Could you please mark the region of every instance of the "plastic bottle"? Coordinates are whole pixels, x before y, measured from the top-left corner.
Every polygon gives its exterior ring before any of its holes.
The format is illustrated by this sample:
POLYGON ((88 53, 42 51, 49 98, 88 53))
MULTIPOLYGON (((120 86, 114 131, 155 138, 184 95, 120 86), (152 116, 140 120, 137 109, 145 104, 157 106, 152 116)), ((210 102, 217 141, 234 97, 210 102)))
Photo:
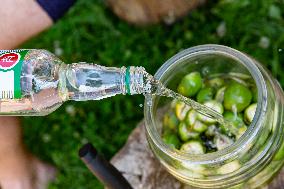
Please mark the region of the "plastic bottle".
POLYGON ((99 65, 83 63, 65 64, 53 54, 45 50, 12 50, 10 51, 0 50, 0 115, 21 115, 38 116, 46 115, 54 111, 64 102, 68 100, 82 101, 91 100, 98 100, 120 94, 131 94, 151 93, 154 89, 150 83, 153 81, 153 77, 147 73, 143 67, 124 67, 120 68, 110 67, 104 67, 99 65))

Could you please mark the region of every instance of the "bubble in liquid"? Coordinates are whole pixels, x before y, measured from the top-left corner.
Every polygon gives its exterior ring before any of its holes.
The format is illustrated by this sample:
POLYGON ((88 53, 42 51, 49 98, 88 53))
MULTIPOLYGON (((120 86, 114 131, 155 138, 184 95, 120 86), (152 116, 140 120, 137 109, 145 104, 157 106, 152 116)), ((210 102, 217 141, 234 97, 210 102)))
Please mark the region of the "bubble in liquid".
POLYGON ((282 52, 283 49, 280 48, 279 47, 278 52, 282 52))
POLYGON ((140 106, 142 109, 143 105, 144 104, 139 104, 139 108, 140 106))

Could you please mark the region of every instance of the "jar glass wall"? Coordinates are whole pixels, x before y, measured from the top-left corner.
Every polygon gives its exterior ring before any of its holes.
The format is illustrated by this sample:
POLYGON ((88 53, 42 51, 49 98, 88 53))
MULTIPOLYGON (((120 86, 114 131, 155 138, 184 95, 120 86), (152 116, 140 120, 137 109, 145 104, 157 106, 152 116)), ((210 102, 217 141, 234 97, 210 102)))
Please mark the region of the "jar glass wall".
POLYGON ((246 55, 238 51, 228 47, 217 45, 201 45, 182 51, 167 61, 155 74, 155 78, 161 81, 167 87, 171 89, 176 90, 178 84, 182 77, 193 71, 199 71, 204 77, 219 74, 227 74, 230 72, 243 73, 252 77, 257 87, 258 99, 256 112, 253 120, 245 133, 232 145, 220 151, 199 155, 191 155, 172 148, 167 145, 163 142, 161 137, 162 127, 162 116, 169 107, 171 99, 164 97, 152 96, 147 99, 152 101, 152 106, 148 106, 145 102, 145 113, 147 137, 150 146, 155 155, 171 174, 183 182, 196 187, 205 188, 219 188, 238 187, 255 188, 263 184, 270 179, 281 167, 283 163, 284 155, 283 135, 284 101, 283 91, 278 83, 258 62, 246 55))

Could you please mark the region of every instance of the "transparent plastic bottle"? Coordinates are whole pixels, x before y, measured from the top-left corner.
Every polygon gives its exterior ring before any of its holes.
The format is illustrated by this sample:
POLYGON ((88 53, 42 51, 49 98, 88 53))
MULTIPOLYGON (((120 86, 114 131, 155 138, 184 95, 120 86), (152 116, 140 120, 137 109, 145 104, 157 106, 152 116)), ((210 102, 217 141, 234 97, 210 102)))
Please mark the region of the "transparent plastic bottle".
POLYGON ((106 67, 94 64, 81 63, 69 64, 65 64, 53 54, 45 50, 18 50, 6 51, 0 50, 0 115, 19 115, 40 116, 49 114, 58 108, 64 101, 71 100, 79 101, 94 100, 98 100, 120 94, 135 94, 150 93, 154 91, 153 86, 148 84, 154 78, 147 73, 143 67, 124 67, 120 68, 106 67))

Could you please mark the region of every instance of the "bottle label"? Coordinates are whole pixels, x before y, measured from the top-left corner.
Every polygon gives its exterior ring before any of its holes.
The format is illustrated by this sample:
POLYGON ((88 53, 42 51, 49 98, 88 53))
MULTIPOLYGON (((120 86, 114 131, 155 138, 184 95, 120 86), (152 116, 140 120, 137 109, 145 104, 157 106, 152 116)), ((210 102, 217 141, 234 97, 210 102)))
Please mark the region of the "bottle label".
POLYGON ((21 85, 20 81, 21 75, 22 64, 26 55, 28 51, 29 50, 0 50, 0 99, 17 99, 21 98, 21 85))

